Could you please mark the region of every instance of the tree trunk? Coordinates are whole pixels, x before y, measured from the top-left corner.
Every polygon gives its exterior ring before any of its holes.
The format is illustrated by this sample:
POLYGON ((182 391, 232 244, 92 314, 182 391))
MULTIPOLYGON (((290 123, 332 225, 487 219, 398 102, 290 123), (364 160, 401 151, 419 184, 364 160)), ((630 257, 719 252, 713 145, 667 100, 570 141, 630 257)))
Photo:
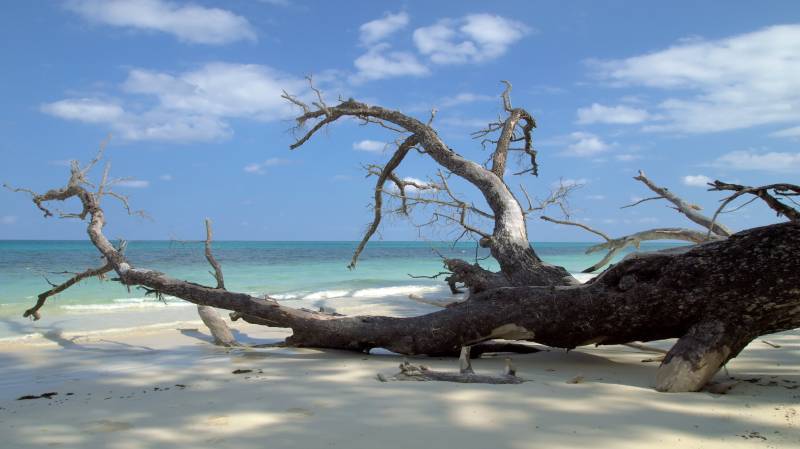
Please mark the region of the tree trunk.
POLYGON ((197 303, 238 311, 249 321, 270 326, 292 328, 293 334, 285 343, 292 345, 367 351, 378 346, 403 354, 450 354, 465 346, 492 339, 528 340, 555 347, 568 348, 592 344, 610 344, 680 338, 659 369, 658 388, 664 391, 692 391, 701 388, 714 373, 756 336, 800 327, 800 260, 800 223, 789 222, 743 231, 726 240, 699 245, 682 253, 651 254, 629 257, 587 284, 580 286, 546 287, 510 287, 488 290, 438 312, 411 318, 372 316, 341 317, 289 308, 272 301, 175 280, 153 271, 132 269, 121 272, 123 283, 141 285, 197 303))

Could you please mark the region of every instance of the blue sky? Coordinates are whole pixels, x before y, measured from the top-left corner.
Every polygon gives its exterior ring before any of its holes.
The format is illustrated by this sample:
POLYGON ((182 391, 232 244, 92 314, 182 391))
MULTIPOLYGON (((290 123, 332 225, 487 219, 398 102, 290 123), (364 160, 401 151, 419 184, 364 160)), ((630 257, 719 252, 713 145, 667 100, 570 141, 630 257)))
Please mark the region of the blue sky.
MULTIPOLYGON (((179 1, 78 0, 62 2, 35 0, 0 5, 0 98, 4 99, 0 114, 0 180, 42 191, 66 182, 65 160, 90 158, 107 134, 113 136, 107 151, 114 175, 129 178, 116 188, 153 219, 128 218, 117 204, 108 203, 108 236, 132 239, 197 239, 203 236, 203 217, 213 218, 218 239, 299 240, 356 240, 370 219, 372 179, 365 179, 361 164, 385 162, 384 143, 395 139, 387 130, 345 122, 332 126, 297 151, 289 151, 292 109, 279 98, 281 88, 307 96, 304 76, 311 74, 331 102, 341 95, 427 117, 431 106, 439 109, 434 125, 449 145, 461 154, 482 161, 488 155, 468 134, 500 114, 501 78, 513 82, 512 101, 532 112, 539 123, 533 140, 540 153, 541 176, 514 177, 508 182, 541 197, 560 179, 585 184, 571 198, 573 217, 614 235, 655 227, 692 225, 664 204, 650 202, 629 210, 618 208, 649 193, 632 178, 640 168, 658 183, 713 211, 721 195, 702 189, 705 178, 752 184, 800 180, 800 6, 796 1, 652 2, 624 1, 390 2, 368 1, 321 2, 284 0, 179 1)), ((43 219, 25 196, 4 191, 0 193, 0 239, 85 238, 83 222, 43 219)), ((530 218, 531 240, 548 241, 592 240, 590 235, 530 218)), ((735 230, 766 223, 774 218, 756 204, 724 219, 735 230)), ((399 218, 385 221, 380 236, 388 240, 417 239, 418 230, 399 218)), ((399 168, 400 175, 425 180, 437 167, 418 155, 399 168)), ((421 236, 441 240, 452 235, 442 228, 421 236)), ((466 198, 480 199, 466 185, 455 185, 466 198)))

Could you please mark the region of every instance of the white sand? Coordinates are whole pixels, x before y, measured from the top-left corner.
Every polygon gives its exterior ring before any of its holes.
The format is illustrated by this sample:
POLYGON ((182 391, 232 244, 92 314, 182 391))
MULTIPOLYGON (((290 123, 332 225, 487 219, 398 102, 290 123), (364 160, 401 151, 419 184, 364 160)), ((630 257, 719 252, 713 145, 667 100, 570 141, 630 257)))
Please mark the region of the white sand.
MULTIPOLYGON (((377 382, 375 373, 394 374, 401 357, 299 349, 222 349, 211 346, 199 332, 175 330, 174 326, 116 334, 99 334, 83 338, 67 338, 51 333, 47 339, 0 345, 0 447, 14 449, 37 447, 102 448, 120 449, 173 447, 188 448, 377 448, 440 447, 493 449, 550 448, 703 448, 800 448, 800 332, 770 336, 768 340, 782 346, 779 350, 757 340, 727 368, 732 376, 753 381, 739 383, 727 394, 660 394, 651 389, 656 365, 639 362, 650 355, 625 347, 586 348, 569 352, 553 351, 514 357, 520 375, 532 381, 519 385, 470 385, 435 382, 377 382), (21 395, 36 395, 58 391, 52 399, 16 400, 21 395), (582 374, 586 381, 572 385, 565 381, 582 374), (234 375, 235 369, 252 369, 253 373, 234 375)), ((256 326, 240 326, 250 341, 276 341, 287 333, 256 326)), ((479 359, 473 365, 478 372, 500 372, 503 357, 479 359)), ((433 369, 457 369, 455 360, 424 359, 433 369)))

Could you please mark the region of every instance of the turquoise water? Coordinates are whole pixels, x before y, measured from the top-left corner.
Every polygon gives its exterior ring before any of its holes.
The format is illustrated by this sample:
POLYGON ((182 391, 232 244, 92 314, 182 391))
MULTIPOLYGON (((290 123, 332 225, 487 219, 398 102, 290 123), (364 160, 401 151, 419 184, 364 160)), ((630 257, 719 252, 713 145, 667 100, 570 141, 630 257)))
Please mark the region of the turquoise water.
MULTIPOLYGON (((257 295, 268 294, 281 300, 329 300, 325 305, 336 305, 335 297, 356 299, 367 305, 372 301, 402 301, 409 293, 446 294, 445 283, 432 279, 412 278, 408 275, 434 275, 442 270, 439 255, 474 260, 477 251, 474 243, 394 242, 375 242, 368 245, 355 270, 346 269, 357 242, 259 242, 225 241, 214 243, 214 254, 222 264, 228 289, 257 295)), ((62 282, 68 276, 56 273, 80 271, 102 265, 95 248, 88 241, 0 241, 0 319, 17 323, 22 312, 34 303, 37 294, 49 288, 44 276, 54 282, 62 282)), ((185 302, 173 298, 164 304, 136 289, 128 291, 117 283, 90 279, 50 299, 42 311, 46 317, 101 313, 108 319, 108 314, 121 313, 126 310, 169 305, 184 306, 185 302)), ((126 255, 133 265, 159 270, 172 276, 210 285, 214 283, 204 256, 203 242, 149 241, 133 241, 128 243, 126 255)), ((535 243, 534 248, 546 262, 563 266, 575 274, 599 260, 602 254, 584 255, 590 243, 535 243)), ((674 246, 669 243, 642 244, 644 252, 674 246)), ((490 259, 481 261, 485 267, 497 270, 496 262, 490 259)), ((479 248, 476 255, 483 259, 489 252, 479 248)), ((0 335, 15 332, 0 326, 0 335)))

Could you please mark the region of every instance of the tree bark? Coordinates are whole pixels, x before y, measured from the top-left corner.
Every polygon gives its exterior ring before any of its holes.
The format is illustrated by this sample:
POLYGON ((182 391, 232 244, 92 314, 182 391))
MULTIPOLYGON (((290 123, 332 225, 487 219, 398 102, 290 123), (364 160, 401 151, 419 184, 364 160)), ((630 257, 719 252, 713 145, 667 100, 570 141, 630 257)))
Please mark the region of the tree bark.
POLYGON ((154 271, 129 268, 120 272, 122 283, 143 286, 197 303, 236 311, 258 324, 291 328, 294 334, 285 341, 290 345, 368 351, 379 346, 402 354, 450 354, 465 346, 493 339, 528 340, 555 347, 570 348, 592 344, 610 344, 680 338, 660 368, 657 386, 661 391, 693 391, 701 388, 714 373, 756 336, 800 327, 800 264, 796 256, 800 251, 800 223, 789 222, 743 231, 723 241, 701 244, 681 254, 657 253, 629 257, 585 285, 556 287, 507 287, 488 290, 438 312, 411 318, 372 316, 339 317, 285 307, 273 301, 176 280, 154 271))

